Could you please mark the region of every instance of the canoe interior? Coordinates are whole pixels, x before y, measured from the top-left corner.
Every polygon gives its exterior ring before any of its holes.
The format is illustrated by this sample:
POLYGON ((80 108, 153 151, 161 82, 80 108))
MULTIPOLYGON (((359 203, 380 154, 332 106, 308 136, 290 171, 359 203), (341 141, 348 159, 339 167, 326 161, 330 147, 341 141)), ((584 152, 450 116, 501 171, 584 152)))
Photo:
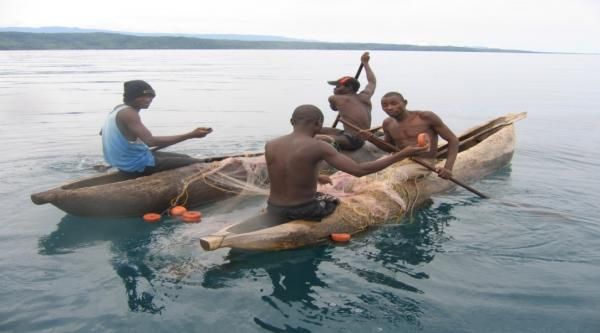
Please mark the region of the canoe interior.
POLYGON ((130 175, 118 171, 103 175, 99 176, 95 176, 61 186, 61 188, 67 190, 71 190, 83 188, 109 184, 121 182, 130 180, 135 179, 142 176, 130 175))
MULTIPOLYGON (((469 129, 458 137, 459 143, 459 153, 465 151, 483 141, 490 136, 496 133, 503 128, 513 123, 526 117, 526 113, 511 114, 497 118, 483 125, 469 129)), ((437 159, 447 159, 448 147, 447 143, 444 143, 438 147, 437 159)))

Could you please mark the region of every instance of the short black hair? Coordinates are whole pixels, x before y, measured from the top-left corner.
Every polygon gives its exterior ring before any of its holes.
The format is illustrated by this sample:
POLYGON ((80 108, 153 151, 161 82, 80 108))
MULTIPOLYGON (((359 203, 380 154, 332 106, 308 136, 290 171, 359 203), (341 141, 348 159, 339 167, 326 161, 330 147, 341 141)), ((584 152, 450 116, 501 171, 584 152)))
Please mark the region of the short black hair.
POLYGON ((383 95, 382 98, 384 98, 394 96, 399 97, 403 100, 405 100, 405 99, 402 94, 398 93, 400 92, 390 91, 392 92, 389 92, 383 95))
POLYGON ((324 118, 323 114, 319 108, 313 105, 308 104, 304 104, 297 107, 293 112, 291 120, 292 120, 293 124, 307 123, 315 121, 319 121, 323 122, 324 118))
POLYGON ((124 103, 128 104, 134 101, 138 97, 148 95, 155 97, 156 94, 152 87, 146 82, 142 80, 133 80, 124 82, 124 86, 123 101, 124 103))

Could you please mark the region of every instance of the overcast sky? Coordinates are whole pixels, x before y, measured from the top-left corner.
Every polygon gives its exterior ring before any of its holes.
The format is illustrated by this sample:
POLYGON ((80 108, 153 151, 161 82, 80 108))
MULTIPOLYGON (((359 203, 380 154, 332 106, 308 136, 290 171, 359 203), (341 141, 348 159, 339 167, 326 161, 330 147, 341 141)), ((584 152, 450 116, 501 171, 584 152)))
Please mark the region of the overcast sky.
POLYGON ((401 44, 474 46, 541 51, 587 52, 600 53, 600 0, 360 0, 170 0, 166 1, 154 0, 0 0, 0 27, 22 27, 62 26, 136 32, 263 34, 334 42, 376 42, 401 44))

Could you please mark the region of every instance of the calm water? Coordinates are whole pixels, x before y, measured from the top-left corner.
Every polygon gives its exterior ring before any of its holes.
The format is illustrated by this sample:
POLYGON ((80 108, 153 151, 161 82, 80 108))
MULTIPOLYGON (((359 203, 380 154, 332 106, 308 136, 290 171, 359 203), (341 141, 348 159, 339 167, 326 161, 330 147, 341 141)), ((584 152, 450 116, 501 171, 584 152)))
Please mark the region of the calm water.
POLYGON ((201 224, 185 225, 172 221, 150 226, 137 219, 83 219, 68 215, 52 206, 33 206, 28 196, 72 179, 95 174, 91 167, 102 162, 98 131, 107 112, 120 101, 123 80, 147 79, 159 93, 151 108, 142 112, 144 121, 155 134, 177 134, 197 126, 212 126, 216 131, 205 139, 180 143, 172 149, 200 156, 261 150, 265 140, 290 131, 288 119, 294 106, 310 102, 322 108, 330 124, 336 114, 328 110, 327 97, 332 91, 325 81, 355 72, 361 52, 295 51, 102 51, 0 52, 0 181, 0 208, 4 213, 0 229, 0 331, 15 332, 170 331, 203 332, 600 332, 600 215, 599 211, 600 163, 600 56, 399 52, 372 52, 372 65, 379 81, 375 97, 374 123, 384 118, 378 102, 382 94, 393 89, 404 93, 412 109, 433 109, 457 133, 504 113, 528 111, 529 117, 517 124, 517 149, 511 165, 473 185, 493 197, 521 204, 512 207, 495 200, 481 200, 460 189, 434 197, 433 203, 416 211, 406 224, 380 227, 362 234, 343 246, 328 245, 273 253, 240 253, 225 249, 204 253, 196 238, 260 211, 265 198, 235 199, 200 208, 206 217, 201 224))

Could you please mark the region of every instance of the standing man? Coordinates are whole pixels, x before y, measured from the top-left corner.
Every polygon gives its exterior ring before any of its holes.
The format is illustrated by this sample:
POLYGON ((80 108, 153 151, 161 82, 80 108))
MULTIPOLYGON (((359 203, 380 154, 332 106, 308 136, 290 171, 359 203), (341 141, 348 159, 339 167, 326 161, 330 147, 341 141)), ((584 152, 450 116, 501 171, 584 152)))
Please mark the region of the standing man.
POLYGON ((141 175, 147 175, 155 172, 162 171, 200 162, 202 161, 183 154, 163 152, 159 152, 150 148, 160 149, 193 138, 202 138, 212 132, 211 128, 202 127, 181 135, 165 136, 154 136, 143 124, 140 117, 140 111, 149 107, 156 93, 147 82, 140 80, 124 82, 123 104, 116 106, 108 116, 101 131, 104 157, 106 162, 123 172, 141 175))
MULTIPOLYGON (((364 89, 359 93, 360 84, 358 80, 350 76, 346 76, 334 81, 328 81, 328 83, 335 86, 333 95, 329 97, 329 101, 331 109, 339 112, 339 117, 352 123, 364 130, 370 129, 371 123, 371 113, 372 107, 371 98, 375 92, 376 84, 376 78, 369 64, 370 56, 366 51, 361 57, 361 63, 365 70, 368 83, 364 89)), ((319 133, 329 137, 329 141, 327 137, 319 136, 323 140, 328 141, 336 145, 343 150, 356 150, 360 148, 364 145, 364 141, 353 128, 347 128, 345 125, 343 130, 332 128, 323 128, 319 133)))
MULTIPOLYGON (((442 167, 437 167, 436 171, 440 177, 447 179, 452 177, 452 169, 455 162, 458 151, 458 146, 459 142, 456 136, 436 114, 430 111, 410 111, 405 108, 408 102, 399 92, 388 92, 382 97, 381 102, 382 107, 389 117, 384 120, 382 125, 386 142, 401 149, 416 144, 419 133, 426 133, 429 139, 429 149, 418 157, 430 159, 436 159, 438 143, 438 135, 448 142, 448 153, 445 165, 442 167)), ((388 152, 392 151, 389 147, 372 142, 381 149, 388 152)))
POLYGON ((265 155, 270 183, 270 192, 267 209, 269 215, 275 220, 281 223, 296 219, 319 221, 333 212, 340 201, 336 198, 316 191, 318 183, 332 183, 328 176, 319 176, 319 165, 321 161, 325 161, 337 169, 358 177, 379 171, 390 165, 414 154, 428 150, 428 147, 407 146, 400 151, 377 160, 361 163, 357 163, 348 157, 338 152, 329 144, 321 140, 316 139, 315 135, 321 131, 323 122, 323 114, 315 105, 301 105, 294 110, 291 120, 293 127, 293 132, 267 142, 265 146, 265 155))

